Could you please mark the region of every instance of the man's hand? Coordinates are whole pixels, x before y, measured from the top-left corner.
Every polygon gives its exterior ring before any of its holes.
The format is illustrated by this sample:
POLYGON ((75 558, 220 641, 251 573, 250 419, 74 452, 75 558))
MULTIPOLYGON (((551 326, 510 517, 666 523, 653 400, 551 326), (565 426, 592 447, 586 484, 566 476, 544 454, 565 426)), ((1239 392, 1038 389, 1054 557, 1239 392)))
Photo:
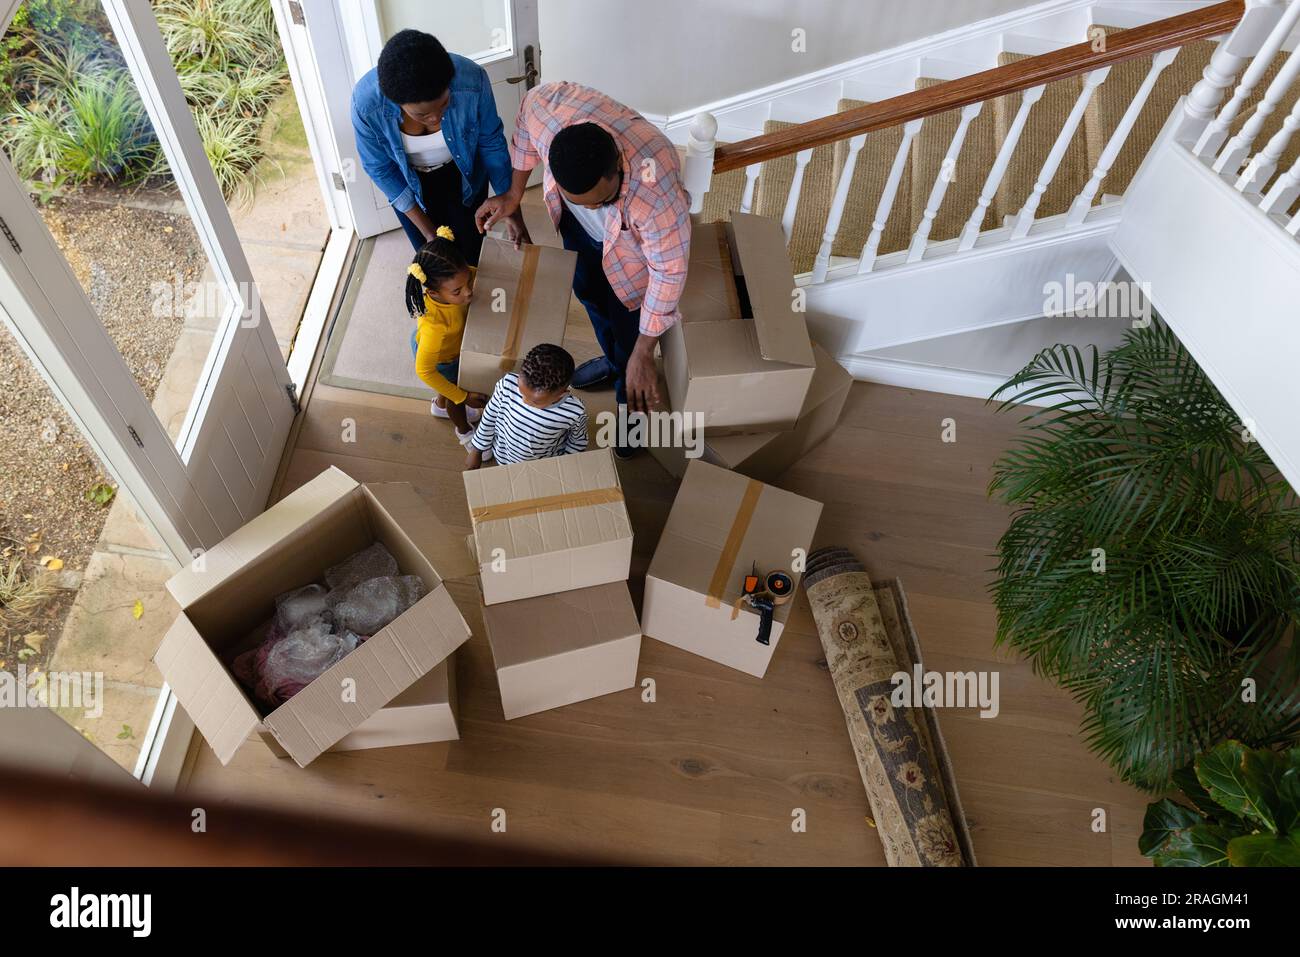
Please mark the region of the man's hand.
POLYGON ((625 385, 627 394, 629 409, 636 412, 649 412, 657 408, 660 402, 657 372, 654 359, 654 348, 656 341, 654 337, 641 335, 629 358, 625 375, 625 385))
POLYGON ((482 393, 472 392, 468 392, 464 404, 468 407, 478 409, 484 408, 489 397, 482 393))
POLYGON ((482 454, 478 449, 471 446, 468 452, 465 467, 466 470, 475 470, 479 469, 482 463, 482 454))
POLYGON ((507 193, 488 197, 475 213, 475 222, 479 232, 484 233, 502 219, 506 219, 515 215, 518 209, 520 200, 511 191, 507 193))

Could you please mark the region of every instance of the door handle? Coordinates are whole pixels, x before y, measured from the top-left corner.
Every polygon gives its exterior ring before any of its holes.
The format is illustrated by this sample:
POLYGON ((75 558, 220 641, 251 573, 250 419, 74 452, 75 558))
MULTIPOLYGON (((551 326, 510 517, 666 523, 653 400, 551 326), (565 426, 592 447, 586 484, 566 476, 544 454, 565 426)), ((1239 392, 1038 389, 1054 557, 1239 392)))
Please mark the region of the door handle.
POLYGON ((524 48, 524 73, 518 76, 508 77, 505 81, 511 84, 525 83, 525 89, 531 89, 536 85, 540 75, 536 62, 536 52, 534 46, 530 44, 524 48))

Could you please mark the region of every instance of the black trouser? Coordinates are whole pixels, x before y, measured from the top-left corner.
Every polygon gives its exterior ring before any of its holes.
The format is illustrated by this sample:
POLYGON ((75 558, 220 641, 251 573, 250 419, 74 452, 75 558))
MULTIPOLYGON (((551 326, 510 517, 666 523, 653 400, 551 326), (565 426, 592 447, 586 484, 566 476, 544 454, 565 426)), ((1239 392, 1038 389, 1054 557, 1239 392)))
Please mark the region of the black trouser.
MULTIPOLYGON (((451 227, 455 235, 455 241, 470 265, 477 266, 484 236, 477 231, 473 214, 487 197, 487 186, 466 206, 462 201, 462 176, 454 162, 449 162, 437 169, 426 173, 418 173, 422 191, 422 207, 436 228, 445 225, 451 227)), ((404 213, 395 210, 401 224, 416 251, 426 242, 425 237, 404 213)))
POLYGON ((629 358, 639 338, 640 308, 630 309, 624 305, 612 288, 604 272, 602 243, 591 237, 566 206, 563 210, 559 229, 564 247, 578 254, 572 290, 588 313, 593 329, 606 357, 616 370, 616 403, 626 403, 626 369, 629 358))

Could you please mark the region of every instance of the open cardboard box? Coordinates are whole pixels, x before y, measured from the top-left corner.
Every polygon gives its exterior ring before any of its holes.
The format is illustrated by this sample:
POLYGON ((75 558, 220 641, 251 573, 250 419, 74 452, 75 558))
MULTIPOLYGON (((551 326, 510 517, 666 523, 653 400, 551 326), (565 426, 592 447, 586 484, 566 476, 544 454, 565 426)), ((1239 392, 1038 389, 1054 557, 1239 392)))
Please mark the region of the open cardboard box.
POLYGON ((153 657, 163 676, 220 761, 227 764, 250 733, 257 732, 270 746, 304 767, 445 661, 471 634, 442 580, 474 572, 459 540, 448 533, 408 483, 360 484, 336 468, 330 468, 244 525, 166 583, 182 610, 153 657), (401 573, 421 577, 429 593, 278 708, 264 713, 227 668, 236 655, 260 642, 274 612, 276 596, 322 578, 325 569, 379 540, 395 557, 401 573))
POLYGON ((730 223, 694 224, 687 279, 680 302, 681 319, 659 339, 672 409, 698 416, 700 424, 715 435, 785 431, 794 428, 815 372, 815 360, 803 313, 795 310, 795 283, 781 226, 776 220, 735 212, 730 223))
MULTIPOLYGON (((815 374, 794 428, 790 431, 752 434, 715 436, 706 431, 701 457, 706 462, 741 473, 764 482, 772 481, 829 436, 836 426, 853 382, 852 376, 825 350, 813 342, 816 365, 815 374)), ((664 469, 677 478, 684 476, 688 461, 685 441, 650 445, 649 452, 664 469)))
POLYGON ((516 366, 533 347, 544 342, 562 345, 577 258, 576 253, 561 248, 524 244, 517 251, 510 242, 489 237, 484 242, 475 279, 475 294, 467 315, 459 362, 458 385, 466 390, 490 395, 497 381, 516 366))

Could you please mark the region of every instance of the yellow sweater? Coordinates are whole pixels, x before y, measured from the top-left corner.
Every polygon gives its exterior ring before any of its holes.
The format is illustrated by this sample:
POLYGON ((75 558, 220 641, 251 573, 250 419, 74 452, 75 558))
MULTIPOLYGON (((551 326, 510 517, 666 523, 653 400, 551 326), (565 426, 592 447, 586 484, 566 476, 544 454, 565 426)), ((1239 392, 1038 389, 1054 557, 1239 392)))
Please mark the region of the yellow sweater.
POLYGON ((468 306, 447 304, 436 301, 426 291, 424 299, 424 313, 417 320, 417 351, 415 359, 417 375, 437 392, 455 404, 462 404, 469 394, 439 372, 436 365, 456 359, 460 353, 468 306))

